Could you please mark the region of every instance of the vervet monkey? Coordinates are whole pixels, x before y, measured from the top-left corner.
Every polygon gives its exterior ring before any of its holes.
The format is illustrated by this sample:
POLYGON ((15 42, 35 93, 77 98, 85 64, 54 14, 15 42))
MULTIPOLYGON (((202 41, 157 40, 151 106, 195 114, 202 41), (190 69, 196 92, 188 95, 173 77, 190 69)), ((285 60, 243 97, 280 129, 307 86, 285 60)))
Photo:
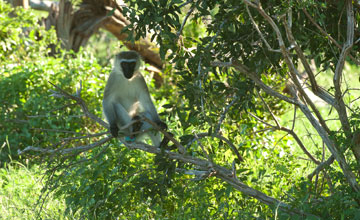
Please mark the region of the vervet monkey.
MULTIPOLYGON (((130 123, 133 120, 137 120, 143 116, 151 120, 164 129, 167 128, 166 124, 161 121, 159 117, 156 109, 151 99, 145 80, 139 70, 141 63, 140 55, 134 51, 126 51, 116 55, 114 62, 112 71, 109 77, 105 88, 103 100, 103 111, 110 126, 110 132, 114 137, 118 137, 119 128, 130 123)), ((147 130, 153 127, 148 122, 140 122, 134 124, 126 129, 122 130, 123 133, 131 138, 136 138, 136 140, 141 140, 146 135, 150 137, 153 145, 159 147, 161 142, 161 137, 159 131, 153 130, 137 135, 130 135, 134 132, 141 130, 147 130)))

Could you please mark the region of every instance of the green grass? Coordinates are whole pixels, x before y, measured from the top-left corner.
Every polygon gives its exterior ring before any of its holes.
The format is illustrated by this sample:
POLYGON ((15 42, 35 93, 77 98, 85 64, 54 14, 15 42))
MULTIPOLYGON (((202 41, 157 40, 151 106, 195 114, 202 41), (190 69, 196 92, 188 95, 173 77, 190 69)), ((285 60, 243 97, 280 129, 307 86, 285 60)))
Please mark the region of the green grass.
POLYGON ((43 185, 39 166, 34 166, 30 168, 22 164, 14 162, 0 169, 0 219, 4 220, 25 219, 23 220, 42 219, 73 219, 73 216, 64 216, 65 208, 65 204, 64 200, 55 199, 51 196, 47 199, 40 213, 39 212, 39 205, 37 205, 38 199, 41 194, 41 189, 43 185))

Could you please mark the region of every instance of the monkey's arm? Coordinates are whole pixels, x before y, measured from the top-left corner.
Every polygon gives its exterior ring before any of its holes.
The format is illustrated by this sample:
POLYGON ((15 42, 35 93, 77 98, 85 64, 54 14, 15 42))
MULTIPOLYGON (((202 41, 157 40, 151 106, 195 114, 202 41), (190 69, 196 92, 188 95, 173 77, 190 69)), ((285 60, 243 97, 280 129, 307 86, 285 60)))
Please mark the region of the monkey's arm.
POLYGON ((162 129, 166 129, 167 127, 167 125, 163 122, 160 119, 154 104, 153 103, 147 87, 145 82, 143 78, 141 79, 143 82, 142 84, 144 85, 143 90, 145 91, 140 92, 140 96, 139 99, 145 109, 146 113, 145 116, 147 117, 150 113, 151 118, 148 119, 150 119, 160 126, 162 129))

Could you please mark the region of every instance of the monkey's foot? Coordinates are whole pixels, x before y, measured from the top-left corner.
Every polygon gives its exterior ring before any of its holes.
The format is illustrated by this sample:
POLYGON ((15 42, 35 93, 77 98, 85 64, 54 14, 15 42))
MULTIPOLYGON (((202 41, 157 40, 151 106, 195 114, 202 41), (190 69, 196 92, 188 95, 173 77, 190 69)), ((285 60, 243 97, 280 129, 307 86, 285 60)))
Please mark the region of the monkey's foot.
POLYGON ((135 137, 133 137, 125 136, 125 141, 128 142, 135 142, 135 137))

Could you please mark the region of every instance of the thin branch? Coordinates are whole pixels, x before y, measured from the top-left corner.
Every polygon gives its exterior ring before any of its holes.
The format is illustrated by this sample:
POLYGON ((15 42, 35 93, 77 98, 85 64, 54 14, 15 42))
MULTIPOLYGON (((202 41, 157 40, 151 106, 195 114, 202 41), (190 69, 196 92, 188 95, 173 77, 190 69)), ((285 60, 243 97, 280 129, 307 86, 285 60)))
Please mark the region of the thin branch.
POLYGON ((313 157, 309 151, 306 148, 298 136, 294 131, 289 129, 285 127, 280 126, 280 124, 277 126, 272 125, 268 123, 256 116, 250 112, 248 112, 248 114, 255 118, 255 119, 272 128, 275 130, 279 130, 284 131, 291 135, 295 140, 304 153, 308 156, 310 160, 317 164, 320 164, 320 161, 319 161, 313 157))
POLYGON ((77 146, 79 147, 67 148, 62 150, 56 149, 48 149, 37 147, 29 146, 25 148, 25 149, 21 151, 19 149, 18 153, 19 155, 24 153, 25 152, 30 151, 34 151, 49 154, 60 153, 61 155, 65 155, 67 154, 77 152, 75 153, 83 152, 87 151, 96 147, 100 146, 108 141, 113 138, 112 136, 108 136, 108 137, 101 139, 101 140, 91 144, 87 145, 77 146))
POLYGON ((213 160, 212 160, 207 152, 200 141, 199 138, 195 132, 194 135, 198 144, 201 148, 206 157, 209 162, 213 163, 213 160))
POLYGON ((329 166, 333 163, 335 158, 334 157, 332 154, 325 162, 320 163, 317 167, 312 173, 308 175, 308 179, 310 180, 314 177, 313 176, 317 174, 324 169, 329 166))
POLYGON ((279 130, 280 126, 278 127, 274 125, 272 125, 269 123, 261 119, 252 113, 250 112, 246 112, 251 116, 255 118, 255 119, 268 126, 276 130, 279 130))
POLYGON ((80 135, 85 135, 88 133, 81 132, 77 132, 65 130, 56 129, 52 129, 36 128, 31 128, 29 129, 43 131, 53 132, 62 133, 66 133, 80 135))
POLYGON ((282 127, 280 125, 280 124, 271 110, 269 106, 265 101, 257 89, 256 90, 258 94, 258 95, 264 104, 267 109, 274 120, 278 128, 282 127))
POLYGON ((60 141, 67 141, 76 140, 89 138, 102 136, 107 134, 110 132, 100 132, 102 133, 91 134, 84 136, 74 137, 64 138, 60 141))
POLYGON ((177 39, 179 38, 182 33, 184 27, 187 21, 187 20, 192 13, 195 7, 193 6, 192 6, 186 15, 178 32, 177 33, 177 39))
POLYGON ((308 76, 310 80, 310 82, 311 88, 315 95, 316 95, 329 104, 333 106, 335 105, 335 101, 333 97, 332 97, 326 92, 321 88, 319 87, 315 78, 315 76, 303 52, 297 43, 292 33, 291 28, 289 25, 289 22, 284 22, 284 26, 286 31, 287 37, 291 44, 294 45, 295 50, 303 65, 308 76))
POLYGON ((313 157, 309 151, 307 150, 305 146, 302 142, 298 136, 294 131, 284 127, 281 127, 280 130, 284 131, 291 135, 295 140, 304 153, 316 164, 320 164, 320 161, 319 161, 313 157))
POLYGON ((246 9, 250 19, 255 29, 260 36, 260 37, 266 46, 269 51, 274 52, 281 52, 280 49, 276 49, 276 50, 272 48, 263 35, 254 19, 249 9, 248 5, 246 5, 246 9))
MULTIPOLYGON (((304 7, 302 10, 306 16, 315 27, 328 39, 333 43, 336 44, 334 45, 340 49, 342 49, 342 46, 330 35, 322 28, 320 27, 308 12, 304 7)), ((350 54, 349 55, 349 56, 353 62, 357 64, 358 65, 360 65, 360 61, 355 58, 350 54)))
POLYGON ((48 82, 52 85, 60 92, 58 93, 54 93, 53 96, 58 96, 60 95, 73 100, 81 107, 84 114, 88 117, 104 127, 108 128, 108 124, 96 116, 89 112, 88 108, 87 108, 86 104, 83 99, 79 96, 77 96, 71 95, 62 89, 51 82, 48 82))
POLYGON ((292 126, 291 130, 294 130, 295 126, 296 119, 297 107, 296 105, 294 108, 294 113, 292 126))
POLYGON ((201 133, 197 134, 198 139, 199 138, 204 137, 214 137, 219 139, 223 141, 230 146, 233 151, 236 155, 239 161, 242 162, 244 161, 243 157, 240 154, 236 146, 228 139, 217 133, 212 134, 204 133, 201 133))
POLYGON ((232 106, 237 102, 238 98, 235 94, 233 97, 233 99, 226 107, 220 117, 219 122, 214 132, 215 134, 219 133, 221 126, 221 125, 223 122, 226 116, 226 115, 230 108, 232 106))

